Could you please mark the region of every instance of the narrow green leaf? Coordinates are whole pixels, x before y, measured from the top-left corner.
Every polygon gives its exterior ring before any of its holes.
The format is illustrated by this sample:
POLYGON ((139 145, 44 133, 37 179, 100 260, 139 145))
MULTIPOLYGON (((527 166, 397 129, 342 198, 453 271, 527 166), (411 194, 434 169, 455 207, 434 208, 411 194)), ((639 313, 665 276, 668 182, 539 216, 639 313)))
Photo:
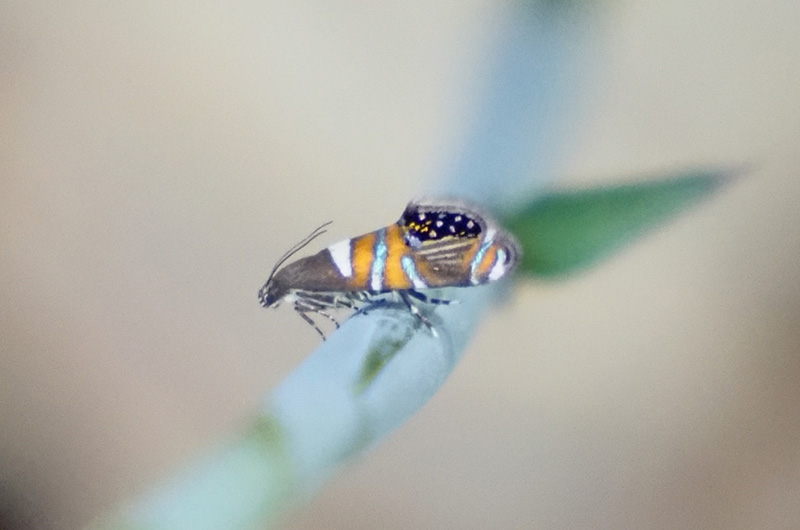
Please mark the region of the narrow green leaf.
POLYGON ((504 224, 520 241, 524 254, 519 270, 536 276, 553 277, 579 271, 608 256, 646 231, 671 219, 688 207, 707 197, 724 182, 729 173, 721 171, 696 171, 658 180, 592 189, 554 193, 538 199, 520 211, 505 218, 504 224))

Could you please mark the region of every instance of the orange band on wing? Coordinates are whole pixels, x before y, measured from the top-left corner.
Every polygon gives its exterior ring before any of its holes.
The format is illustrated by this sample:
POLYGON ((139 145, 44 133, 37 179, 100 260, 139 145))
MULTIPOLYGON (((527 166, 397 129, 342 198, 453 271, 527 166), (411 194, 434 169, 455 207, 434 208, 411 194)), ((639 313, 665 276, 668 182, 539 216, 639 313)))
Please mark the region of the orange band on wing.
POLYGON ((411 288, 412 284, 403 268, 401 260, 404 255, 408 254, 408 249, 403 238, 403 233, 401 227, 396 224, 386 227, 386 243, 388 252, 383 281, 383 288, 394 290, 411 288))
POLYGON ((360 290, 367 289, 374 257, 374 249, 376 238, 375 231, 358 237, 352 240, 352 254, 353 276, 350 283, 352 287, 360 290))

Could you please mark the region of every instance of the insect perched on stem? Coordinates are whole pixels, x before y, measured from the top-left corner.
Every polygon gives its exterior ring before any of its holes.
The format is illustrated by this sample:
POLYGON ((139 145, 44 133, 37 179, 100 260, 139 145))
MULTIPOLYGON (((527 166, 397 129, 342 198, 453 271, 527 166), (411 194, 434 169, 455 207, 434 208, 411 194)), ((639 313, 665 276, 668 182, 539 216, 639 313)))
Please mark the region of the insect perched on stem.
POLYGON ((381 229, 335 244, 311 256, 302 258, 281 268, 288 259, 323 233, 330 222, 323 224, 289 250, 279 259, 259 293, 259 299, 263 307, 275 307, 284 301, 292 303, 295 310, 325 338, 324 334, 308 314, 319 314, 339 324, 326 310, 340 308, 350 308, 362 311, 380 295, 393 292, 435 334, 431 323, 419 310, 415 303, 446 304, 450 301, 425 296, 421 291, 432 288, 467 287, 489 283, 504 277, 513 270, 520 257, 520 248, 515 239, 495 223, 476 206, 456 201, 418 201, 409 203, 398 222, 381 229))

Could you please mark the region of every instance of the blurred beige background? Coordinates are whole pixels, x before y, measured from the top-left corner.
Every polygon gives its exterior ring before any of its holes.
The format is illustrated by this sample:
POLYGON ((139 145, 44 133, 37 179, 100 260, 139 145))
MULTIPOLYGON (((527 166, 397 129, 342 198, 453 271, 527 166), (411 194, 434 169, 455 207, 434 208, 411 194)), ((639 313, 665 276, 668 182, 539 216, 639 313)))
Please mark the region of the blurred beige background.
MULTIPOLYGON (((197 5, 171 2, 5 2, 0 19, 0 341, 0 524, 47 529, 76 527, 198 454, 240 425, 255 403, 315 346, 319 338, 290 310, 264 312, 254 296, 277 256, 319 222, 336 220, 329 242, 389 223, 462 139, 488 47, 509 6, 490 2, 406 2, 401 4, 240 2, 197 5)), ((615 3, 605 14, 596 67, 560 172, 563 184, 586 185, 697 165, 750 163, 753 171, 720 195, 592 271, 564 283, 528 283, 486 322, 463 361, 438 396, 385 443, 334 479, 312 505, 287 522, 287 528, 623 528, 786 529, 800 526, 800 181, 800 3, 788 0, 760 4, 717 2, 615 3)))

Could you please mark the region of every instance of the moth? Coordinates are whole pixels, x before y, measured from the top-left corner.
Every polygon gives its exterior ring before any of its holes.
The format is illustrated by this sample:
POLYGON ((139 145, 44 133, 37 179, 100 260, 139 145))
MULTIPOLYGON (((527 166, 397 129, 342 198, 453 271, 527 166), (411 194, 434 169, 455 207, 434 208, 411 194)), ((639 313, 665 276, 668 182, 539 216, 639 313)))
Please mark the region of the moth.
POLYGON ((476 286, 496 281, 512 272, 522 254, 515 239, 475 205, 460 201, 426 200, 410 202, 397 222, 369 233, 336 243, 313 255, 302 258, 283 266, 291 257, 323 233, 330 222, 324 224, 287 251, 278 261, 258 294, 262 307, 275 307, 284 302, 291 303, 300 316, 324 338, 324 334, 308 314, 318 314, 330 320, 338 327, 338 322, 327 310, 339 308, 349 308, 361 311, 387 293, 393 293, 413 313, 435 333, 430 322, 419 310, 416 303, 445 304, 450 301, 427 296, 423 291, 436 288, 476 286))

